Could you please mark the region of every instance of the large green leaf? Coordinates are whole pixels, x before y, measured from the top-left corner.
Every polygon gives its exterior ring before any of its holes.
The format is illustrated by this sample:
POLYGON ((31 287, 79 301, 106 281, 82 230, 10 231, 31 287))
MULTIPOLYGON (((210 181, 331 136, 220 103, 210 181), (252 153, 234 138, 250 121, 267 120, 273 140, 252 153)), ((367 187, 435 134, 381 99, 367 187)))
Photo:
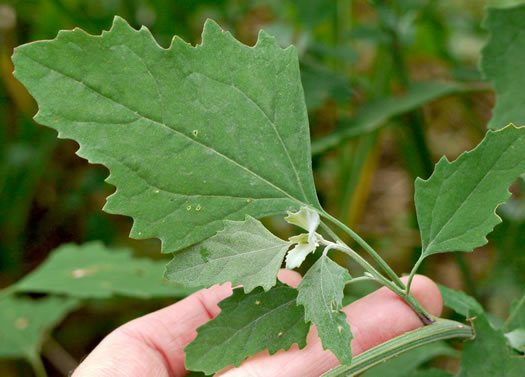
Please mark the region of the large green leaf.
POLYGON ((24 358, 30 361, 34 360, 38 355, 39 351, 45 332, 61 320, 68 312, 72 310, 78 305, 78 301, 72 298, 49 297, 36 300, 35 299, 19 298, 12 295, 4 295, 0 297, 0 358, 24 358))
POLYGON ((351 278, 347 270, 341 267, 324 254, 308 271, 305 275, 298 288, 299 293, 297 299, 297 303, 303 305, 305 309, 305 320, 315 324, 324 349, 329 349, 334 353, 342 364, 349 365, 352 359, 351 342, 353 337, 345 313, 341 311, 345 283, 351 278))
POLYGON ((256 47, 242 45, 212 21, 205 22, 201 45, 194 47, 175 37, 169 49, 163 49, 156 43, 148 29, 133 30, 124 19, 116 17, 111 30, 99 36, 91 36, 81 30, 61 31, 55 40, 30 43, 17 48, 14 54, 15 75, 38 101, 40 108, 35 120, 58 130, 60 138, 72 138, 80 144, 78 154, 91 162, 104 164, 110 171, 108 182, 118 187, 105 206, 105 211, 131 216, 135 221, 130 235, 136 238, 158 237, 163 241, 163 252, 172 252, 205 239, 222 229, 222 219, 241 220, 248 214, 257 218, 299 208, 304 203, 319 208, 311 170, 309 128, 295 47, 281 49, 273 38, 261 31, 256 47))
POLYGON ((488 9, 487 17, 484 22, 484 26, 489 30, 490 35, 489 40, 482 52, 480 67, 486 78, 493 82, 497 96, 496 105, 493 111, 493 116, 488 125, 489 128, 498 129, 510 123, 525 125, 525 96, 523 96, 523 88, 525 84, 525 77, 523 73, 523 62, 525 58, 525 4, 517 7, 502 9, 488 9))
POLYGON ((457 291, 438 284, 443 300, 443 304, 457 313, 464 316, 464 317, 469 318, 484 312, 483 307, 472 297, 468 295, 461 291, 457 291))
POLYGON ((479 315, 473 322, 475 330, 475 336, 474 340, 467 342, 463 349, 462 367, 458 377, 500 376, 505 377, 522 377, 525 370, 525 358, 514 356, 510 354, 502 331, 493 329, 490 325, 486 315, 479 315))
POLYGON ((302 349, 306 344, 306 338, 310 325, 304 322, 304 309, 296 304, 297 290, 284 285, 280 284, 266 292, 260 287, 248 294, 244 294, 242 288, 235 289, 233 295, 220 302, 221 312, 217 317, 197 329, 198 334, 195 340, 185 348, 186 355, 185 364, 187 369, 202 371, 209 375, 231 364, 238 366, 247 357, 266 349, 272 354, 281 349, 287 349, 296 342, 302 349))
POLYGON ((470 251, 487 243, 486 235, 502 220, 495 214, 496 207, 511 197, 508 188, 525 170, 525 127, 516 127, 511 125, 499 131, 489 131, 484 139, 474 150, 464 153, 452 163, 444 157, 438 162, 432 175, 428 180, 417 179, 415 183, 415 203, 422 240, 422 255, 427 256, 436 253, 452 251, 470 251))
POLYGON ((185 296, 192 292, 189 289, 177 286, 161 278, 166 264, 162 261, 154 261, 143 258, 134 258, 129 249, 109 249, 99 242, 91 242, 80 246, 70 244, 59 247, 50 255, 42 265, 14 285, 12 289, 21 292, 36 292, 62 294, 82 298, 105 298, 117 295, 145 298, 154 297, 185 296))
POLYGON ((167 266, 166 276, 170 280, 191 287, 206 287, 231 281, 234 286, 243 285, 245 293, 249 292, 259 285, 266 291, 276 284, 277 275, 287 250, 291 244, 276 237, 271 233, 258 221, 251 217, 247 217, 245 221, 240 222, 232 221, 227 221, 224 229, 211 238, 175 254, 173 259, 167 266))

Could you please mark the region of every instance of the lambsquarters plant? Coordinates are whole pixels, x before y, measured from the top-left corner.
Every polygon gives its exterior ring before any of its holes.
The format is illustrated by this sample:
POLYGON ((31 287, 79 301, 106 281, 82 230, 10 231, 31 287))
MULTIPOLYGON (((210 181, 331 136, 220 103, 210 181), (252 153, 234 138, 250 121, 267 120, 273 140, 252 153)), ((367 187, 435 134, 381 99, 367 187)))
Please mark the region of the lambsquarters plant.
POLYGON ((325 374, 329 376, 354 375, 406 350, 447 338, 477 339, 465 344, 462 376, 516 376, 525 369, 525 360, 511 353, 502 329, 492 329, 481 306, 461 293, 443 289, 445 300, 453 309, 471 319, 468 324, 437 318, 427 313, 410 293, 411 282, 421 261, 433 254, 454 251, 469 252, 487 242, 486 235, 501 221, 494 210, 510 196, 508 188, 525 170, 525 128, 511 125, 489 132, 478 147, 452 162, 441 158, 429 180, 415 182, 415 202, 422 242, 421 257, 412 270, 406 285, 365 240, 324 210, 318 200, 312 174, 309 126, 295 47, 280 48, 274 38, 261 31, 255 47, 244 46, 212 21, 205 22, 201 45, 194 47, 176 37, 168 49, 161 48, 146 28, 135 30, 117 16, 111 29, 100 36, 90 36, 81 30, 61 31, 55 40, 31 43, 17 48, 14 54, 15 75, 35 97, 40 108, 35 121, 57 129, 60 138, 74 139, 81 145, 77 155, 109 168, 108 182, 118 187, 104 208, 108 212, 130 216, 135 220, 130 236, 140 239, 154 237, 161 239, 163 252, 174 254, 167 268, 167 278, 190 287, 206 287, 227 282, 241 287, 221 303, 221 315, 198 329, 198 337, 186 348, 186 368, 211 374, 233 363, 236 367, 247 357, 266 348, 272 353, 296 343, 304 348, 311 323, 316 326, 324 348, 332 351, 343 365, 325 374), (411 306, 425 326, 352 358, 352 332, 342 308, 344 285, 363 280, 372 280, 391 289, 411 306), (277 282, 277 274, 283 263, 290 269, 299 267, 309 253, 318 253, 317 262, 307 271, 298 289, 277 282), (278 238, 268 231, 258 219, 279 214, 301 231, 286 241, 278 238), (329 249, 345 253, 362 267, 362 276, 352 276, 329 257, 329 249), (340 239, 331 228, 335 226, 348 234, 373 261, 373 265, 340 239), (496 360, 497 375, 485 368, 477 375, 479 355, 496 360))

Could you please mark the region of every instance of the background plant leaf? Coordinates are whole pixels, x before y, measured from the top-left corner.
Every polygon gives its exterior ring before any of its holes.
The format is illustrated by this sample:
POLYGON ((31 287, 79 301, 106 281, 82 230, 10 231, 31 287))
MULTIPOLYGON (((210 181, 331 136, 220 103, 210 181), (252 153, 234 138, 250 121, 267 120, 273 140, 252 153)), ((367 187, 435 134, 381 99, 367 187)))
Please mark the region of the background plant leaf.
POLYGON ((261 288, 257 288, 248 294, 244 294, 242 288, 235 289, 233 295, 220 302, 221 312, 217 317, 197 329, 198 336, 185 349, 186 355, 185 364, 187 369, 205 372, 211 374, 231 364, 239 366, 245 358, 266 349, 272 354, 281 349, 287 349, 296 342, 302 349, 306 344, 306 338, 310 325, 304 322, 304 309, 296 304, 297 290, 281 283, 266 292, 261 288))
POLYGON ((368 134, 376 130, 386 123, 391 118, 398 116, 416 109, 421 106, 438 98, 462 91, 467 89, 455 83, 425 82, 413 83, 404 95, 381 98, 363 104, 352 118, 348 119, 343 119, 339 122, 338 129, 328 135, 313 141, 312 144, 312 152, 314 155, 322 153, 339 145, 350 138, 368 134))
POLYGON ((525 294, 521 299, 513 302, 511 308, 509 316, 505 322, 504 329, 507 331, 519 328, 525 328, 525 294))
POLYGON ((475 336, 474 340, 466 342, 463 349, 462 367, 458 377, 500 376, 511 377, 518 377, 522 376, 525 369, 525 358, 513 356, 509 354, 505 338, 502 331, 493 329, 490 325, 486 315, 481 315, 472 321, 475 329, 475 336))
POLYGON ((525 148, 525 127, 516 127, 511 125, 499 131, 489 131, 482 142, 473 150, 462 154, 455 162, 450 162, 444 157, 437 163, 433 175, 427 180, 417 179, 415 183, 415 201, 417 216, 422 238, 422 255, 426 256, 436 253, 452 251, 470 251, 487 243, 486 237, 501 220, 495 213, 497 206, 506 201, 510 196, 508 188, 525 170, 525 161, 523 155, 525 148))
POLYGON ((291 243, 282 240, 271 233, 257 220, 248 216, 244 222, 227 221, 224 229, 212 237, 175 254, 171 262, 167 265, 166 275, 169 280, 191 287, 206 287, 227 282, 231 282, 233 286, 242 285, 246 294, 259 285, 266 291, 276 284, 277 275, 285 255, 291 243))
POLYGON ((341 311, 345 282, 351 279, 347 270, 341 267, 324 254, 317 261, 306 273, 298 288, 297 303, 305 307, 305 320, 315 324, 324 349, 328 349, 334 353, 342 364, 349 365, 352 359, 351 342, 353 337, 345 313, 341 311))
POLYGON ((178 286, 161 278, 165 267, 165 262, 133 257, 129 249, 111 249, 106 247, 100 242, 92 242, 79 246, 70 244, 59 247, 50 255, 42 265, 11 287, 15 291, 24 292, 63 294, 80 298, 106 298, 116 295, 145 298, 156 297, 183 297, 190 294, 192 290, 178 286))
POLYGON ((522 63, 525 58, 525 4, 520 6, 502 9, 489 8, 483 26, 489 31, 490 35, 488 42, 482 51, 480 66, 485 77, 493 82, 496 92, 496 104, 493 110, 493 115, 488 124, 488 128, 497 129, 512 123, 519 125, 525 125, 525 98, 522 93, 525 82, 522 63))
POLYGON ((36 300, 27 298, 17 297, 11 294, 0 296, 0 358, 24 358, 30 361, 38 357, 44 333, 57 323, 69 312, 77 307, 78 303, 77 299, 56 297, 52 296, 36 300))
POLYGON ((146 28, 135 30, 117 16, 111 29, 100 36, 91 36, 78 29, 60 32, 55 40, 30 43, 17 48, 13 56, 17 77, 37 100, 40 109, 34 120, 59 130, 59 137, 75 139, 80 145, 77 154, 93 163, 102 163, 112 172, 107 181, 118 188, 103 208, 109 212, 131 216, 134 220, 131 236, 137 238, 157 237, 163 241, 163 252, 172 252, 205 239, 221 229, 223 219, 242 220, 247 213, 257 218, 299 208, 303 202, 319 208, 311 170, 309 128, 295 47, 281 49, 273 38, 261 31, 256 47, 249 47, 241 44, 212 21, 206 21, 201 44, 195 48, 176 37, 168 49, 162 49, 146 28))
POLYGON ((448 307, 457 313, 467 318, 480 314, 484 312, 483 307, 472 297, 461 291, 458 291, 451 289, 439 284, 438 286, 441 292, 442 297, 444 306, 448 307))

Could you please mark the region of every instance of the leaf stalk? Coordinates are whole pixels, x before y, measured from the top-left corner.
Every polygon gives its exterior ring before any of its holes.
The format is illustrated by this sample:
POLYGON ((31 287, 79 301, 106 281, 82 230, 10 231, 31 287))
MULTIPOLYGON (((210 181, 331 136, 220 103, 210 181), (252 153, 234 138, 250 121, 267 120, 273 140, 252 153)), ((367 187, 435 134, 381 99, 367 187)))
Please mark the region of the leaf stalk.
POLYGON ((405 289, 405 286, 398 276, 391 268, 379 255, 373 248, 356 233, 351 229, 343 223, 336 218, 324 211, 323 210, 320 214, 324 217, 329 220, 336 225, 346 233, 360 245, 374 260, 387 274, 392 280, 399 288, 405 289))
POLYGON ((369 273, 364 276, 368 279, 372 279, 387 287, 404 300, 414 311, 425 325, 428 325, 434 323, 433 316, 428 313, 411 294, 407 294, 404 289, 399 287, 389 280, 378 271, 360 255, 347 245, 340 242, 335 243, 322 239, 320 243, 331 249, 336 249, 348 255, 369 273))

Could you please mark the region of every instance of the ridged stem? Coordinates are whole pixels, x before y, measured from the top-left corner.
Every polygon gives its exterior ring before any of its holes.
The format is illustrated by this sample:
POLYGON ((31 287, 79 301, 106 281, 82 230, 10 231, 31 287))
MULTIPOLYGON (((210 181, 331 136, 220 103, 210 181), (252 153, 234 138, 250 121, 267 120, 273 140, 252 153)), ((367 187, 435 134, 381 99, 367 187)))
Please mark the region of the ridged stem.
POLYGON ((474 332, 472 328, 459 322, 443 319, 438 319, 431 325, 425 326, 392 339, 366 351, 353 358, 352 364, 348 366, 342 365, 334 368, 322 375, 322 377, 348 377, 355 376, 387 360, 417 347, 442 340, 456 338, 474 338, 474 332))

